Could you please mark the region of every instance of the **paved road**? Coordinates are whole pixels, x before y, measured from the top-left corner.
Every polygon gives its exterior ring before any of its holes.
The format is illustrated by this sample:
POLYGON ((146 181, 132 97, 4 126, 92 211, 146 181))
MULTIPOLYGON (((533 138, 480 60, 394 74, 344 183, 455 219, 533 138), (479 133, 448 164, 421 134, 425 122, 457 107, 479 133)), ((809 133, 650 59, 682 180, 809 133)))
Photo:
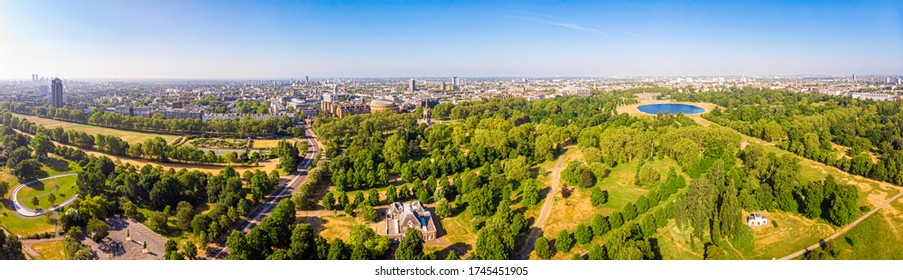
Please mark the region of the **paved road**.
POLYGON ((77 174, 61 174, 57 175, 48 177, 28 182, 20 185, 15 188, 12 193, 10 199, 14 205, 17 215, 25 217, 37 217, 42 215, 48 213, 55 211, 61 207, 65 206, 74 201, 78 196, 77 194, 71 198, 55 206, 48 209, 44 209, 38 210, 28 208, 23 205, 18 201, 17 196, 18 191, 30 184, 35 183, 42 180, 53 179, 63 177, 73 176, 77 176, 77 174))
POLYGON ((903 190, 901 192, 887 200, 880 205, 870 211, 856 220, 844 227, 839 230, 830 236, 806 248, 781 258, 781 260, 787 260, 795 258, 819 247, 825 242, 836 238, 842 235, 879 210, 888 205, 895 200, 903 196, 903 190))
MULTIPOLYGON (((320 148, 317 141, 315 143, 316 135, 309 129, 305 129, 305 134, 304 138, 309 144, 308 148, 301 163, 298 165, 298 169, 293 173, 294 175, 286 184, 278 188, 265 199, 265 201, 255 206, 251 213, 247 217, 249 218, 241 220, 234 225, 232 229, 247 233, 261 222, 263 218, 270 214, 271 212, 281 200, 291 197, 293 193, 297 191, 298 186, 306 180, 308 168, 312 163, 320 148)), ((207 259, 225 259, 228 255, 228 249, 226 241, 231 229, 225 234, 221 235, 216 242, 216 245, 208 249, 207 254, 207 259)))
POLYGON ((557 161, 557 166, 552 169, 552 175, 553 177, 551 189, 547 194, 542 208, 537 219, 528 236, 524 245, 518 255, 518 259, 527 259, 533 248, 536 239, 543 233, 542 230, 545 222, 550 214, 555 195, 558 191, 558 187, 560 184, 560 173, 562 169, 563 153, 557 161))

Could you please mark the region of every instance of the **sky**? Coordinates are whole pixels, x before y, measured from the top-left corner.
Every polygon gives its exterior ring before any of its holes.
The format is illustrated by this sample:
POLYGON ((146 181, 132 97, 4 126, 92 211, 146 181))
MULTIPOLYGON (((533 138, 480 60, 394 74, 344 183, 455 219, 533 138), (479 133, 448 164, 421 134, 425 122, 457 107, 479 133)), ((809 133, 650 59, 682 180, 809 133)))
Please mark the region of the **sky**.
POLYGON ((0 79, 30 79, 31 74, 77 78, 270 79, 314 77, 550 77, 581 76, 585 77, 820 74, 831 75, 903 75, 903 1, 561 1, 228 1, 141 1, 92 1, 0 0, 0 79))

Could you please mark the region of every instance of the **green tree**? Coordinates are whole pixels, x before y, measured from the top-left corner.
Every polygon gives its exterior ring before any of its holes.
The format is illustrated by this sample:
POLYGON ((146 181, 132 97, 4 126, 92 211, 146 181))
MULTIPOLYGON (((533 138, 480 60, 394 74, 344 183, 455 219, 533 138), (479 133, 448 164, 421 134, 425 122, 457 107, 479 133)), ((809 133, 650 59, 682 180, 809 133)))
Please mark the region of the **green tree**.
POLYGON ((451 207, 447 199, 443 198, 436 203, 435 210, 435 212, 437 216, 442 218, 449 217, 451 214, 451 207))
POLYGON ((828 215, 830 221, 837 226, 845 225, 853 221, 859 213, 858 203, 859 195, 858 190, 856 186, 848 185, 838 185, 836 190, 834 193, 830 202, 831 203, 828 215))
POLYGON ((505 162, 504 171, 505 171, 505 175, 508 181, 517 182, 522 181, 530 177, 530 166, 527 161, 527 158, 523 156, 519 156, 505 162))
POLYGON ((551 248, 549 240, 543 236, 539 236, 535 241, 534 246, 534 250, 537 256, 541 259, 550 259, 553 254, 552 248, 551 248))
POLYGON ((378 212, 371 206, 369 204, 365 204, 362 208, 361 212, 361 216, 366 220, 372 222, 376 222, 378 219, 378 212))
POLYGON ((52 143, 50 138, 46 135, 39 132, 31 139, 30 144, 32 146, 36 159, 42 159, 46 158, 48 153, 53 152, 54 148, 54 144, 52 143))
POLYGON ((588 253, 588 259, 591 260, 605 260, 609 259, 608 255, 607 248, 602 245, 592 245, 589 250, 588 253))
POLYGON ((184 231, 191 231, 192 227, 191 228, 191 223, 194 218, 195 213, 193 207, 187 201, 182 201, 177 204, 176 217, 176 223, 179 228, 184 231))
POLYGON ((461 259, 458 254, 454 250, 450 250, 449 254, 446 256, 445 260, 461 260, 461 259))
POLYGON ((109 234, 110 228, 106 223, 96 218, 92 218, 88 221, 87 228, 88 232, 91 239, 98 243, 109 234))
POLYGON ((589 170, 587 169, 583 169, 580 175, 579 184, 581 187, 586 188, 590 187, 595 185, 596 181, 595 175, 589 170))
POLYGON ((598 207, 608 202, 608 191, 606 190, 600 190, 602 189, 595 187, 597 188, 592 188, 590 200, 592 205, 598 207))
POLYGON ((576 229, 574 233, 574 236, 578 244, 588 244, 593 238, 593 233, 590 228, 584 224, 579 224, 576 229))
POLYGON ((510 254, 514 247, 514 239, 509 228, 502 224, 498 223, 489 223, 478 231, 476 246, 476 253, 480 258, 488 260, 504 260, 508 259, 510 254))
POLYGON ((333 210, 334 208, 335 203, 332 192, 327 192, 323 197, 321 201, 321 203, 327 211, 328 210, 333 210))
POLYGON ((327 258, 329 260, 345 260, 349 259, 349 257, 346 246, 342 240, 335 237, 329 245, 329 252, 327 258))
POLYGON ((524 183, 523 187, 522 196, 522 201, 525 206, 531 206, 536 205, 539 201, 539 185, 537 181, 533 180, 529 180, 524 183))
POLYGON ((294 258, 308 260, 317 259, 317 252, 316 236, 310 224, 300 223, 296 224, 292 232, 290 243, 290 253, 294 258))
POLYGON ((574 244, 574 240, 570 233, 565 230, 559 232, 556 238, 555 243, 556 250, 560 253, 564 253, 569 252, 574 244))
POLYGON ((399 244, 398 248, 395 253, 395 258, 398 260, 422 260, 426 257, 423 251, 423 243, 424 241, 422 233, 417 229, 409 229, 405 231, 405 235, 399 244))
POLYGON ((183 250, 184 254, 189 260, 193 260, 197 259, 197 246, 190 240, 188 240, 183 246, 183 250))
POLYGON ((49 202, 51 206, 55 206, 55 202, 57 198, 55 194, 54 193, 50 193, 48 196, 48 202, 49 202))

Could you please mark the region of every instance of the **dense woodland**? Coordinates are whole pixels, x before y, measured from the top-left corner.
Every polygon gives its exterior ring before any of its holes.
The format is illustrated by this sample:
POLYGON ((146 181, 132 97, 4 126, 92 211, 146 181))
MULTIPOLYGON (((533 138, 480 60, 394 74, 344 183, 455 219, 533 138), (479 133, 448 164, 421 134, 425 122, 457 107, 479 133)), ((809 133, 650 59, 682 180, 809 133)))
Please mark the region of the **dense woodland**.
POLYGON ((807 158, 831 165, 851 173, 903 186, 903 100, 889 101, 873 101, 817 94, 807 94, 768 90, 738 89, 733 91, 684 94, 672 94, 678 100, 709 102, 723 106, 705 115, 711 121, 736 129, 742 133, 774 142, 783 149, 807 158))
POLYGON ((54 108, 46 106, 28 106, 22 103, 12 103, 0 102, 0 109, 5 109, 17 113, 74 122, 91 124, 100 126, 151 132, 223 135, 242 137, 257 136, 290 135, 295 122, 286 116, 279 118, 273 117, 262 120, 247 118, 236 120, 223 120, 219 119, 204 121, 197 119, 166 119, 158 114, 152 117, 128 116, 108 112, 98 109, 87 113, 81 110, 64 108, 54 108))

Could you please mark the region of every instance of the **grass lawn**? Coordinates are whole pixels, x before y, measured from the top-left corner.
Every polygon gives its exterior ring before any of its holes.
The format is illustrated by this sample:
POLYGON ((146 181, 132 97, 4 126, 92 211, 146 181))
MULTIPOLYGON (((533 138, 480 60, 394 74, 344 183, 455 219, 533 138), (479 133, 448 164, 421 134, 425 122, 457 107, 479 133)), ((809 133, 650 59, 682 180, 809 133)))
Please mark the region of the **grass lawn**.
MULTIPOLYGON (((358 217, 354 217, 343 214, 336 216, 322 216, 317 218, 315 229, 320 236, 331 242, 335 237, 346 241, 350 235, 351 228, 356 225, 365 225, 370 226, 371 224, 358 217)), ((309 217, 300 217, 300 221, 309 220, 309 217)))
POLYGON ((28 218, 21 218, 17 216, 10 210, 5 207, 0 212, 0 224, 10 232, 16 234, 23 236, 40 233, 53 232, 54 228, 54 222, 49 216, 45 216, 27 219, 28 218))
POLYGON ((281 139, 253 139, 253 141, 252 148, 256 149, 260 149, 271 148, 276 147, 277 143, 282 140, 286 140, 287 142, 292 143, 299 141, 301 139, 291 138, 285 138, 281 139))
POLYGON ((177 135, 158 134, 138 132, 108 128, 98 126, 81 124, 56 120, 37 117, 33 116, 17 114, 14 113, 15 116, 21 119, 25 119, 50 129, 57 127, 61 127, 67 131, 72 130, 82 131, 91 135, 102 134, 116 136, 131 144, 144 142, 146 140, 159 136, 169 142, 170 142, 179 136, 177 135))
POLYGON ((67 200, 77 194, 78 190, 76 183, 77 176, 69 176, 44 180, 28 185, 20 190, 16 198, 25 206, 34 209, 44 209, 52 206, 49 200, 49 196, 52 192, 56 197, 54 204, 58 204, 67 200), (32 199, 36 196, 39 201, 38 205, 34 205, 32 199))
POLYGON ((442 218, 440 222, 447 235, 448 242, 462 251, 467 252, 476 248, 475 247, 477 236, 477 231, 474 231, 471 222, 473 215, 466 209, 452 217, 442 218))
POLYGON ((41 255, 40 260, 66 260, 64 242, 62 239, 57 241, 49 242, 37 244, 31 247, 41 255))
POLYGON ((836 247, 841 250, 836 259, 876 260, 874 259, 887 260, 898 260, 903 259, 903 233, 901 233, 903 222, 903 217, 901 217, 903 206, 898 200, 863 221, 851 230, 837 238, 834 242, 836 247))

